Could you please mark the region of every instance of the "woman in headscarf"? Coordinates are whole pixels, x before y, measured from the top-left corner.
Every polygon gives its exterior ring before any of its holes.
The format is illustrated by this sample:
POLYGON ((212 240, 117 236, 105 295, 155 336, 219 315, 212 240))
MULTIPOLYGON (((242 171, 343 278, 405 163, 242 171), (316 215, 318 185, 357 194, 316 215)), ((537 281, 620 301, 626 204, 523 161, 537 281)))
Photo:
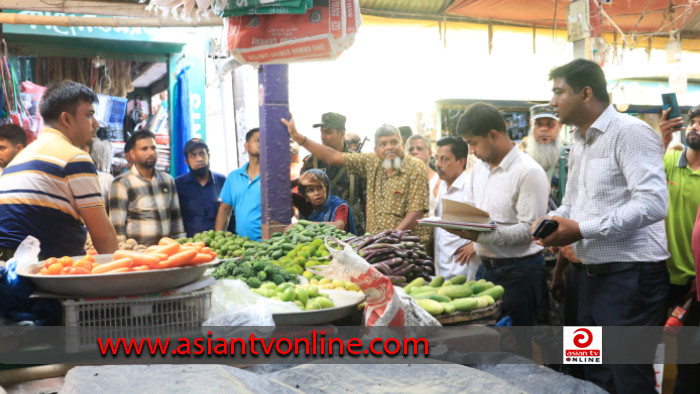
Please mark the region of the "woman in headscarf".
POLYGON ((330 181, 325 172, 318 169, 310 169, 302 174, 299 179, 299 190, 301 194, 310 205, 313 210, 310 214, 306 215, 304 219, 315 222, 321 222, 333 225, 342 230, 356 234, 356 230, 352 213, 347 202, 336 196, 331 194, 330 185, 330 181))

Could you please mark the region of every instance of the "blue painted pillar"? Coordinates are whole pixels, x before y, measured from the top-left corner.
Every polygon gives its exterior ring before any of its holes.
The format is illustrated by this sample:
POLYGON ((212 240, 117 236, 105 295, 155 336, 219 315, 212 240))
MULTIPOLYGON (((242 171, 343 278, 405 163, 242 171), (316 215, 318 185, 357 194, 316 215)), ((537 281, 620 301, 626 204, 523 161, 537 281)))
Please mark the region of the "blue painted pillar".
POLYGON ((263 239, 268 239, 273 232, 281 231, 290 223, 292 214, 290 184, 290 162, 289 133, 279 119, 289 117, 288 72, 288 65, 264 65, 259 67, 259 96, 261 183, 262 234, 263 239))

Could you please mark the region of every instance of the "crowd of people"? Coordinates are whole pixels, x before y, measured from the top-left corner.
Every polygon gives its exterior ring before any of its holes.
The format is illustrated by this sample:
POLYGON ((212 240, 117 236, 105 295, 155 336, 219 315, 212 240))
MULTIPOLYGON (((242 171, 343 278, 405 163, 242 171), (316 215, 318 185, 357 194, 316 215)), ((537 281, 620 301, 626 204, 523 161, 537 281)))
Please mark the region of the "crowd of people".
MULTIPOLYGON (((700 258, 700 226, 696 226, 700 196, 700 106, 691 109, 686 123, 687 148, 666 150, 674 133, 684 125, 683 118, 667 119, 669 110, 663 111, 659 134, 642 120, 617 112, 610 103, 603 68, 592 62, 578 59, 550 71, 553 96, 549 104, 531 107, 531 128, 526 144, 516 145, 507 134, 507 123, 497 108, 483 103, 472 104, 459 119, 455 135, 438 139, 434 147, 429 139, 385 123, 374 132, 374 153, 359 153, 360 136, 345 133, 346 116, 326 112, 313 127, 320 128, 321 144, 299 131, 293 117, 282 120, 293 142, 290 192, 299 219, 328 223, 353 234, 378 233, 384 230, 412 230, 433 252, 436 274, 489 280, 506 288, 500 313, 509 316, 513 325, 529 327, 552 323, 552 304, 563 303, 560 324, 584 326, 662 326, 671 307, 689 305, 684 324, 697 327, 700 315, 695 274, 700 258), (463 202, 488 212, 497 229, 489 233, 418 226, 419 218, 442 215, 444 199, 463 202), (557 229, 541 239, 532 233, 543 218, 554 221, 557 229), (563 125, 574 126, 571 145, 565 147, 563 125), (480 161, 467 171, 470 153, 480 161), (311 153, 299 161, 299 147, 311 153)), ((209 168, 210 152, 205 141, 195 138, 186 143, 183 154, 190 171, 176 179, 155 168, 157 157, 155 137, 149 130, 135 131, 125 143, 125 154, 133 165, 114 179, 106 177, 111 150, 94 137, 98 126, 94 116, 97 97, 89 88, 67 80, 48 87, 39 109, 47 127, 28 147, 22 129, 12 125, 0 126, 0 254, 7 260, 28 234, 41 240, 41 257, 82 255, 87 231, 98 253, 112 253, 117 247, 116 233, 148 245, 165 236, 182 237, 209 230, 226 230, 261 241, 260 130, 247 131, 245 146, 250 162, 224 177, 209 168)), ((611 392, 653 392, 656 379, 651 365, 585 365, 582 376, 611 392)), ((680 365, 676 380, 676 392, 700 392, 699 365, 680 365)), ((616 350, 635 345, 653 354, 656 344, 632 344, 622 340, 612 345, 616 350)), ((531 341, 516 344, 521 352, 532 354, 531 341)))

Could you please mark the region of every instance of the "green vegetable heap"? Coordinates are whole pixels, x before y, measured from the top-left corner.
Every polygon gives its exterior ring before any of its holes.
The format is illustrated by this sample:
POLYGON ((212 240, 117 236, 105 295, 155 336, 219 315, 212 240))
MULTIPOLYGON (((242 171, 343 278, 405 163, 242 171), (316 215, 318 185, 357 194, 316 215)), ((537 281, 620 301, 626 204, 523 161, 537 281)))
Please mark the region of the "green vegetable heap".
POLYGON ((259 288, 263 282, 269 281, 277 285, 287 282, 298 283, 298 279, 296 275, 290 273, 268 261, 256 260, 247 256, 237 260, 231 260, 225 261, 214 270, 212 276, 217 279, 239 279, 245 282, 251 288, 259 288))

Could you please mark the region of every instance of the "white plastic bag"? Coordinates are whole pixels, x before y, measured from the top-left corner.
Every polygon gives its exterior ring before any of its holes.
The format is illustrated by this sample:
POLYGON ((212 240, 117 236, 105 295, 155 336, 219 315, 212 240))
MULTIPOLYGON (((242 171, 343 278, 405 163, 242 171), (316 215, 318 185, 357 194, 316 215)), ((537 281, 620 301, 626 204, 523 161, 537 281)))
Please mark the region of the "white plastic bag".
POLYGON ((220 279, 213 288, 210 316, 202 325, 207 326, 275 326, 272 315, 276 313, 299 312, 299 308, 294 303, 272 300, 252 292, 243 281, 230 279, 220 279))
POLYGON ((366 326, 440 326, 439 322, 401 290, 397 292, 390 280, 373 267, 361 257, 348 245, 328 235, 325 240, 328 249, 334 258, 328 266, 315 266, 312 271, 328 278, 353 282, 358 285, 367 297, 366 302, 364 320, 366 326), (342 250, 334 249, 333 244, 343 246, 342 250))

